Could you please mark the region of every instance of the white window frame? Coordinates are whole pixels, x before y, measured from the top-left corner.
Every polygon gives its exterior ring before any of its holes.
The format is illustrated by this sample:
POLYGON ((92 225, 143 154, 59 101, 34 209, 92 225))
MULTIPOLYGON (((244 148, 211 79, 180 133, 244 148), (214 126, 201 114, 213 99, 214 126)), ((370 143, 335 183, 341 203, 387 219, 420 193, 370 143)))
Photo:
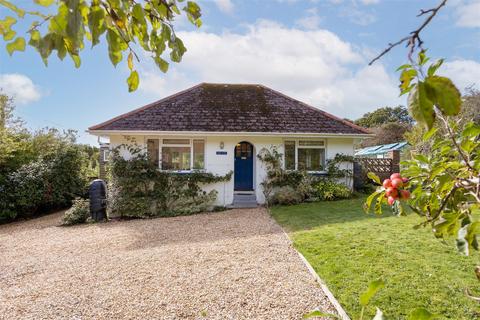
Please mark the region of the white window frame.
MULTIPOLYGON (((295 143, 295 169, 293 170, 298 170, 298 149, 323 149, 324 151, 324 168, 326 167, 327 147, 327 139, 321 138, 322 139, 314 138, 303 138, 297 139, 299 138, 290 139, 287 138, 283 139, 283 147, 284 149, 282 162, 283 169, 285 169, 285 142, 290 141, 296 142, 295 143), (321 141, 323 142, 323 146, 301 146, 299 145, 299 141, 321 141)), ((314 171, 306 171, 309 173, 324 174, 328 172, 325 170, 316 170, 314 171)), ((291 168, 290 171, 292 171, 291 168)))
POLYGON ((110 149, 102 149, 102 152, 103 162, 108 162, 109 160, 110 153, 110 149))
POLYGON ((202 137, 189 138, 181 137, 166 137, 152 138, 148 137, 147 139, 159 139, 159 168, 161 171, 181 173, 200 172, 205 172, 206 164, 206 139, 202 137), (162 150, 164 146, 167 147, 190 147, 190 169, 186 170, 170 170, 162 168, 162 150), (200 169, 193 169, 194 162, 194 158, 193 141, 195 140, 200 140, 204 142, 204 146, 203 150, 204 154, 204 168, 200 169), (172 139, 185 140, 189 140, 189 144, 164 144, 163 141, 165 139, 167 140, 172 139))

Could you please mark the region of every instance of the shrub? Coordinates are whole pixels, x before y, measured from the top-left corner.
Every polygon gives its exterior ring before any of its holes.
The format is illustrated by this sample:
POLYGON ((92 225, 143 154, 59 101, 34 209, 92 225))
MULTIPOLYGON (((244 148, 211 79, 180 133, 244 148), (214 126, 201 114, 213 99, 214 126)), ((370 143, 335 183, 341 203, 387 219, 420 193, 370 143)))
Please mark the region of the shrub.
POLYGON ((75 199, 71 208, 66 211, 63 217, 63 225, 71 225, 83 223, 88 219, 90 215, 89 204, 89 199, 75 199))
POLYGON ((276 188, 273 193, 273 194, 270 198, 269 203, 273 205, 275 204, 282 205, 291 205, 301 203, 304 199, 303 195, 297 190, 290 186, 282 186, 284 187, 276 188))
POLYGON ((345 185, 334 181, 329 179, 320 180, 316 183, 314 187, 315 191, 315 196, 320 200, 333 201, 331 200, 346 199, 352 197, 352 191, 345 185))

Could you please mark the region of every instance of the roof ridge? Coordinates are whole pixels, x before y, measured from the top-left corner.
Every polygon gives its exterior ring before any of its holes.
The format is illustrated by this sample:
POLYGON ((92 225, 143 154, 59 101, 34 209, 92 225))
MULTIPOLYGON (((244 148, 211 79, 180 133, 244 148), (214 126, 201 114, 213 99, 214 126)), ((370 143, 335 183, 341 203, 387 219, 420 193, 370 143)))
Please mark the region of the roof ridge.
POLYGON ((264 88, 282 96, 292 101, 298 102, 299 103, 304 106, 314 110, 321 113, 330 118, 334 120, 339 121, 344 124, 352 128, 362 131, 364 133, 369 134, 373 133, 366 128, 362 127, 350 122, 336 116, 325 111, 310 105, 302 101, 298 100, 283 93, 273 89, 264 85, 260 84, 260 86, 264 88))
POLYGON ((156 101, 135 109, 125 113, 93 126, 89 127, 88 130, 95 130, 99 129, 99 128, 126 117, 141 111, 145 110, 169 99, 171 99, 177 96, 188 92, 198 87, 200 87, 205 83, 200 83, 196 85, 181 91, 175 93, 163 98, 156 101))

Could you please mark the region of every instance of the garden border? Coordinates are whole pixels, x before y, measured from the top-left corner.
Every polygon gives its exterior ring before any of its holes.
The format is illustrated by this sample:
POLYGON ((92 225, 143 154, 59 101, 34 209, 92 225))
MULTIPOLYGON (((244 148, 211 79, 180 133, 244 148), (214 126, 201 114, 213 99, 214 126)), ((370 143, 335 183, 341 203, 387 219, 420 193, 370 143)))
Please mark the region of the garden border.
POLYGON ((285 230, 277 223, 282 230, 286 237, 290 243, 292 248, 299 256, 309 272, 315 279, 318 283, 325 294, 334 307, 337 312, 339 316, 342 320, 351 320, 346 312, 330 290, 326 284, 319 276, 315 271, 311 264, 307 260, 293 245, 293 241, 285 230))

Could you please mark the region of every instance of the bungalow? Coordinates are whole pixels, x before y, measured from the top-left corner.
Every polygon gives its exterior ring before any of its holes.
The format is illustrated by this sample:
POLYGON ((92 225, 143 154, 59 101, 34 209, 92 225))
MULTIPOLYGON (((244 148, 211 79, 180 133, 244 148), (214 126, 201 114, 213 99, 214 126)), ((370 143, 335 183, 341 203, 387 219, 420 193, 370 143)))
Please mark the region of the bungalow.
MULTIPOLYGON (((206 186, 206 192, 213 188, 218 191, 217 205, 231 205, 236 198, 247 195, 260 204, 265 202, 261 184, 266 174, 264 165, 256 157, 262 149, 276 147, 284 156, 283 166, 289 170, 304 170, 314 173, 324 173, 327 160, 339 153, 349 155, 354 155, 354 141, 371 136, 367 130, 262 85, 222 84, 202 83, 89 128, 88 132, 94 135, 109 138, 111 148, 130 142, 132 137, 140 146, 145 148, 152 159, 161 169, 188 173, 195 169, 222 175, 234 171, 232 181, 206 186)), ((122 156, 129 158, 128 151, 122 149, 122 156)))

